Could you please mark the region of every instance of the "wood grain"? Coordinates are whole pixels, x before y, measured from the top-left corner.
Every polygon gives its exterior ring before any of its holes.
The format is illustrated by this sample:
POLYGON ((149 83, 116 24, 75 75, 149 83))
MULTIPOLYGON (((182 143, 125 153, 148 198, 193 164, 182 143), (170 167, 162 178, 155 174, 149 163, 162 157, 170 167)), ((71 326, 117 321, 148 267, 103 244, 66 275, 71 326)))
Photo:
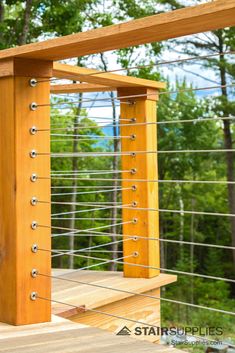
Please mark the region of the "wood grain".
POLYGON ((177 349, 144 341, 139 341, 130 337, 117 336, 103 330, 82 325, 63 319, 57 319, 53 318, 53 323, 23 326, 16 328, 8 325, 0 324, 0 352, 7 353, 43 353, 47 352, 54 353, 63 353, 67 352, 80 353, 121 353, 125 352, 132 353, 184 353, 177 349))
POLYGON ((50 90, 52 94, 72 93, 80 93, 95 92, 99 92, 116 91, 116 87, 111 87, 95 84, 90 84, 82 83, 80 84, 67 84, 55 85, 51 85, 50 90))
POLYGON ((234 0, 219 0, 166 13, 151 16, 124 23, 88 31, 59 38, 48 40, 44 42, 31 44, 20 47, 0 51, 0 59, 14 57, 38 58, 45 60, 59 60, 67 58, 81 56, 142 44, 165 40, 182 36, 208 31, 214 30, 235 25, 235 5, 234 0))
POLYGON ((52 76, 52 62, 48 61, 36 60, 29 59, 13 58, 8 58, 10 59, 0 60, 0 77, 16 76, 23 77, 35 77, 48 78, 52 76))
MULTIPOLYGON (((62 278, 73 280, 74 282, 63 281, 63 279, 59 279, 53 278, 53 299, 77 306, 84 306, 91 309, 115 303, 124 299, 133 297, 135 295, 124 291, 129 291, 135 293, 143 293, 160 288, 176 281, 177 277, 173 275, 161 274, 158 276, 150 279, 140 278, 124 278, 122 272, 100 271, 81 271, 77 272, 65 271, 53 271, 54 276, 63 275, 62 278), (111 287, 121 291, 110 290, 111 287), (89 283, 100 286, 100 287, 89 285, 89 283), (76 281, 81 281, 85 283, 76 283, 76 281)), ((71 307, 61 304, 53 303, 53 313, 60 315, 70 311, 71 307)))
MULTIPOLYGON (((157 154, 138 154, 134 157, 129 155, 122 155, 121 159, 122 163, 122 170, 127 170, 136 169, 136 174, 131 174, 123 173, 122 179, 133 179, 133 181, 122 181, 122 186, 124 189, 122 193, 122 199, 123 205, 131 205, 134 201, 138 205, 130 209, 123 208, 122 215, 123 222, 128 222, 136 218, 137 223, 128 223, 123 225, 123 236, 125 240, 131 235, 138 236, 159 238, 159 211, 139 210, 137 208, 151 209, 149 208, 158 209, 158 182, 136 182, 134 179, 151 180, 158 180, 157 154), (125 189, 136 186, 136 191, 131 191, 125 189)), ((117 91, 119 97, 138 94, 145 94, 145 96, 128 100, 134 104, 121 104, 121 118, 126 119, 130 118, 135 118, 137 123, 147 123, 156 122, 156 100, 158 95, 158 91, 153 92, 146 89, 136 93, 136 89, 129 90, 122 89, 117 91)), ((136 136, 135 140, 125 139, 121 139, 121 146, 122 152, 145 151, 157 151, 157 136, 156 125, 136 125, 130 126, 130 123, 124 121, 121 128, 121 136, 130 136, 134 134, 136 136)), ((129 256, 137 251, 138 257, 127 258, 126 262, 159 268, 160 264, 159 241, 144 239, 128 241, 123 243, 124 256, 129 256)), ((137 277, 150 278, 158 275, 160 271, 154 269, 128 265, 124 265, 124 275, 127 277, 137 277)))
POLYGON ((50 129, 49 112, 49 107, 44 107, 32 112, 29 107, 31 102, 49 103, 50 84, 46 81, 34 88, 30 87, 28 77, 9 77, 0 79, 0 128, 2 132, 0 143, 1 164, 0 169, 0 321, 18 325, 41 322, 50 320, 50 302, 30 300, 30 292, 37 291, 41 296, 50 297, 50 280, 45 277, 32 278, 30 271, 34 268, 50 275, 50 253, 39 251, 35 254, 31 251, 32 244, 36 243, 42 248, 50 249, 50 228, 39 228, 33 232, 31 228, 31 222, 35 220, 40 224, 50 225, 50 181, 41 179, 34 183, 29 180, 32 173, 44 176, 50 176, 50 156, 39 156, 34 159, 30 158, 29 153, 32 149, 42 152, 50 152, 50 139, 49 132, 42 132, 32 136, 28 131, 34 125, 42 129, 50 129), (39 203, 35 206, 31 205, 30 200, 34 196, 43 201, 48 201, 49 203, 39 203))
POLYGON ((134 77, 115 74, 109 73, 101 73, 97 70, 63 64, 57 63, 55 62, 53 65, 53 76, 65 79, 65 78, 77 81, 80 81, 89 83, 93 83, 106 86, 111 86, 116 88, 121 87, 145 87, 158 89, 162 89, 166 87, 166 84, 163 82, 159 82, 151 80, 143 79, 134 77))

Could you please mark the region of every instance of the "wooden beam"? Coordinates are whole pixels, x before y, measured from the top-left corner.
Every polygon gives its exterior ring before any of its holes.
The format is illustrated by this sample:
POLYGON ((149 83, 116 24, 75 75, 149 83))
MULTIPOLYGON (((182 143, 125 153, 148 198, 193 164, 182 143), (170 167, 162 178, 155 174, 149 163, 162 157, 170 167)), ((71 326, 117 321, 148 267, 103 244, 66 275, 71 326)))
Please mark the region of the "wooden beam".
POLYGON ((44 42, 30 44, 15 48, 4 50, 0 52, 0 59, 18 56, 18 57, 35 58, 46 60, 59 60, 67 58, 80 56, 128 47, 152 42, 165 40, 202 32, 214 30, 235 25, 235 4, 234 0, 218 0, 212 2, 182 9, 162 14, 151 16, 124 23, 88 31, 59 38, 48 40, 44 42))
POLYGON ((115 91, 116 89, 115 87, 111 87, 95 84, 86 84, 81 83, 83 84, 73 84, 55 85, 51 85, 50 90, 51 93, 53 94, 72 93, 81 93, 96 92, 100 92, 115 91))
MULTIPOLYGON (((39 132, 34 135, 29 131, 32 126, 36 126, 41 129, 50 130, 50 111, 49 106, 33 111, 29 109, 32 102, 49 103, 49 82, 44 82, 34 87, 30 86, 28 77, 18 77, 14 75, 10 77, 0 77, 0 152, 1 156, 0 165, 0 321, 11 324, 18 325, 50 321, 50 301, 38 300, 34 301, 30 299, 30 293, 36 292, 43 297, 50 298, 50 278, 41 276, 32 277, 31 272, 34 268, 42 273, 50 275, 51 263, 50 253, 42 251, 34 253, 31 249, 33 244, 37 244, 41 248, 50 249, 51 238, 50 233, 50 228, 42 228, 32 229, 31 225, 34 220, 43 225, 50 225, 51 212, 50 207, 50 179, 42 179, 32 182, 29 177, 34 173, 40 176, 50 176, 50 156, 39 156, 31 159, 29 154, 32 149, 46 153, 50 152, 50 134, 46 132, 39 132), (33 207, 31 203, 32 197, 36 197, 40 200, 49 203, 39 203, 33 207)), ((38 69, 35 65, 34 76, 39 79, 45 79, 37 75, 38 69)), ((27 63, 23 62, 21 66, 27 68, 27 63)))
POLYGON ((90 83, 93 83, 106 86, 111 86, 116 88, 123 87, 144 87, 158 89, 162 89, 166 87, 166 84, 163 82, 154 81, 145 79, 138 78, 130 76, 119 75, 110 73, 101 73, 97 70, 63 64, 57 63, 53 63, 53 76, 57 78, 68 79, 90 83))
MULTIPOLYGON (((154 237, 159 239, 159 212, 150 210, 159 208, 158 201, 158 182, 144 182, 135 180, 158 180, 157 159, 157 155, 152 153, 137 153, 136 156, 123 154, 121 158, 122 166, 121 170, 130 170, 130 173, 123 173, 122 188, 123 186, 122 197, 123 205, 132 205, 135 201, 136 205, 128 208, 123 207, 122 214, 123 226, 123 238, 126 239, 131 235, 149 238, 154 237), (129 222, 136 219, 136 222, 129 222), (132 168, 135 172, 131 173, 132 168), (127 189, 132 188, 132 191, 127 189)), ((125 262, 143 265, 147 267, 141 267, 124 264, 124 273, 125 277, 129 277, 150 278, 159 275, 160 270, 151 268, 152 267, 160 268, 159 240, 151 241, 147 239, 136 239, 138 240, 127 241, 123 243, 124 257, 129 256, 137 252, 137 256, 128 258, 125 262)), ((118 89, 118 97, 140 95, 144 96, 132 99, 134 104, 121 104, 121 118, 135 118, 137 123, 156 123, 156 102, 158 95, 158 91, 148 90, 143 88, 142 90, 130 89, 118 89)), ((122 152, 149 151, 157 151, 157 130, 155 124, 135 125, 124 121, 121 127, 121 136, 130 136, 135 135, 135 139, 121 139, 121 146, 122 152)))

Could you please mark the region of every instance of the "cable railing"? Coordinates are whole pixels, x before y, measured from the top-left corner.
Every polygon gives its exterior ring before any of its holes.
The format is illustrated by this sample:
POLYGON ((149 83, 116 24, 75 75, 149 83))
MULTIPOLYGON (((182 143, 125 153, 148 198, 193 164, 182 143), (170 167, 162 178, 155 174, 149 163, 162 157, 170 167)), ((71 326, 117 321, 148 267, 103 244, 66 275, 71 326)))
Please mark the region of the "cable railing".
POLYGON ((183 327, 185 340, 190 336, 193 342, 218 344, 221 338, 207 329, 225 326, 232 335, 234 323, 235 206, 234 125, 234 45, 224 40, 222 29, 234 25, 235 7, 232 0, 213 2, 167 14, 162 14, 96 30, 1 51, 0 58, 0 122, 2 134, 0 141, 1 162, 0 175, 0 320, 7 324, 22 325, 50 322, 52 313, 83 324, 113 331, 118 335, 133 334, 136 328, 156 329, 155 336, 145 338, 156 342, 162 336, 161 325, 172 325, 177 329, 183 327), (138 46, 211 30, 219 41, 213 44, 209 34, 205 33, 206 41, 193 37, 201 43, 192 55, 193 42, 189 41, 189 46, 173 48, 170 57, 147 59, 141 55, 124 67, 110 67, 104 51, 136 46, 136 54, 141 50, 138 46), (98 50, 102 53, 100 57, 104 71, 61 63, 66 59, 96 54, 98 50), (199 84, 190 84, 176 77, 179 70, 196 79, 199 84), (205 77, 197 68, 202 67, 210 71, 216 65, 218 77, 205 77), (146 79, 146 72, 157 78, 171 72, 166 83, 146 79), (186 332, 188 326, 207 326, 205 334, 200 329, 186 332), (173 53, 183 49, 178 57, 171 58, 173 53), (126 72, 127 76, 117 74, 126 72))
MULTIPOLYGON (((204 281, 213 281, 235 283, 235 279, 224 276, 218 276, 205 273, 178 269, 176 264, 171 268, 159 265, 159 256, 157 250, 153 260, 145 259, 141 253, 150 247, 157 249, 163 244, 211 249, 225 251, 235 251, 235 246, 200 241, 170 238, 166 231, 159 235, 158 218, 171 217, 197 217, 206 221, 207 217, 232 219, 235 215, 222 207, 217 210, 208 207, 195 209, 162 207, 162 203, 158 204, 158 186, 161 192, 165 188, 191 187, 196 186, 203 187, 210 186, 210 193, 215 187, 235 185, 235 181, 226 179, 226 175, 214 176, 204 178, 180 177, 161 179, 157 173, 157 160, 161 168, 159 159, 174 156, 192 159, 197 156, 216 160, 217 155, 226 155, 234 153, 235 149, 222 147, 220 140, 218 146, 189 148, 184 144, 180 147, 159 150, 156 141, 156 128, 193 125, 195 129, 198 123, 218 124, 226 121, 233 122, 235 116, 220 116, 213 114, 209 117, 203 116, 157 121, 155 120, 156 92, 143 94, 121 94, 113 98, 86 98, 65 100, 46 104, 42 103, 34 104, 33 109, 39 110, 50 106, 52 110, 52 121, 50 129, 41 129, 39 125, 30 129, 33 135, 48 132, 51 137, 52 151, 31 150, 29 155, 32 159, 48 156, 52 159, 53 170, 50 175, 34 174, 30 176, 32 181, 48 180, 52 183, 51 192, 52 201, 35 198, 30 199, 32 204, 52 204, 51 224, 33 221, 30 227, 34 230, 45 228, 50 229, 53 246, 52 250, 37 246, 37 251, 50 253, 54 264, 59 258, 68 259, 72 257, 72 269, 62 275, 49 275, 38 270, 33 275, 68 282, 138 296, 168 303, 230 316, 235 316, 234 311, 167 297, 156 296, 80 280, 69 278, 69 275, 83 271, 108 269, 113 263, 119 271, 123 270, 127 277, 135 277, 135 271, 154 270, 156 275, 167 273, 194 279, 198 278, 204 281), (99 101, 112 102, 114 110, 118 101, 121 110, 120 117, 116 120, 116 113, 111 117, 86 116, 87 103, 93 103, 95 108, 100 108, 99 101), (118 134, 114 136, 105 132, 106 127, 118 129, 118 134), (151 116, 142 111, 141 104, 152 107, 151 116), (153 139, 150 144, 144 137, 146 133, 153 139), (72 113, 80 103, 79 113, 72 113), (64 241, 59 246, 61 238, 68 242, 66 249, 64 241), (69 113, 61 113, 65 106, 69 113), (81 142, 86 142, 87 146, 81 148, 81 142), (65 146, 60 142, 69 143, 65 146), (67 148, 74 149, 71 153, 67 148), (65 226, 70 223, 74 226, 65 226), (80 113, 84 111, 84 116, 80 113)), ((200 91, 208 92, 215 90, 235 87, 233 84, 220 85, 197 88, 192 87, 158 92, 159 97, 165 95, 174 96, 181 93, 196 93, 200 91)), ((85 310, 135 323, 155 327, 151 323, 140 321, 98 310, 86 308, 85 310)), ((163 62, 155 65, 175 64, 213 57, 223 54, 215 54, 163 62)), ((44 297, 38 292, 35 298, 78 308, 79 306, 44 297)), ((139 69, 144 66, 135 66, 127 69, 139 69)), ((224 55, 231 55, 235 52, 225 52, 224 55)), ((38 83, 47 81, 39 79, 38 83)), ((184 195, 180 195, 182 203, 184 195)), ((119 69, 107 72, 121 71, 119 69)))

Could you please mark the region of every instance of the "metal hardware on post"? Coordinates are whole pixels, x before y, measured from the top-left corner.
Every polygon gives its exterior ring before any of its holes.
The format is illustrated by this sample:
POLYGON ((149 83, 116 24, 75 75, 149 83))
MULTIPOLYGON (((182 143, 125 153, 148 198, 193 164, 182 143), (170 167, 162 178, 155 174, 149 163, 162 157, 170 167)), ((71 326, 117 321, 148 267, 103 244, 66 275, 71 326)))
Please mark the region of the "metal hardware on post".
POLYGON ((32 301, 36 301, 38 295, 37 292, 31 292, 30 294, 30 298, 32 301))
POLYGON ((31 224, 31 228, 34 230, 36 230, 38 226, 38 223, 35 221, 34 220, 31 224))
POLYGON ((34 126, 29 129, 31 130, 29 130, 31 135, 35 135, 37 132, 37 128, 34 126))
POLYGON ((29 151, 31 152, 29 153, 31 158, 36 158, 37 156, 37 151, 35 150, 31 150, 33 151, 29 151))
POLYGON ((30 179, 32 182, 36 182, 37 178, 37 174, 33 173, 30 177, 30 179))
POLYGON ((30 105, 30 109, 31 111, 35 111, 36 110, 38 106, 36 102, 32 102, 30 105))
POLYGON ((33 253, 37 253, 38 249, 38 245, 37 244, 33 244, 31 248, 31 250, 33 253))
POLYGON ((36 197, 32 197, 32 200, 31 198, 30 202, 32 206, 36 206, 38 202, 38 199, 36 197))
POLYGON ((36 87, 37 83, 37 79, 33 78, 32 77, 29 81, 29 85, 32 87, 36 87))

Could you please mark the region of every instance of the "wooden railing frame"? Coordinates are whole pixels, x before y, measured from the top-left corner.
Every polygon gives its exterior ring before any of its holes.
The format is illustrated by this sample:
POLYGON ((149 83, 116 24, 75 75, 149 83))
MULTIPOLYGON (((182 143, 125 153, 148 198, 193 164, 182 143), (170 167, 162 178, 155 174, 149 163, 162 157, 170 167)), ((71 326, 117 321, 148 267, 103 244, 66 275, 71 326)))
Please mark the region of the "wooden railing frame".
MULTIPOLYGON (((126 95, 135 95, 142 91, 146 95, 135 99, 135 104, 121 105, 121 115, 127 117, 134 115, 138 121, 148 122, 156 120, 156 102, 159 90, 165 88, 162 83, 105 73, 97 73, 93 70, 55 63, 53 61, 162 40, 231 26, 235 26, 235 0, 218 0, 213 2, 103 28, 1 51, 0 56, 0 128, 2 132, 0 142, 1 163, 0 174, 0 321, 17 325, 50 321, 50 278, 43 276, 37 276, 37 271, 50 275, 51 268, 50 252, 37 251, 37 247, 50 250, 50 228, 40 227, 40 224, 50 226, 50 203, 32 205, 32 197, 50 201, 50 179, 41 179, 33 182, 30 176, 34 173, 45 176, 50 176, 50 163, 49 156, 37 156, 31 159, 30 153, 33 149, 43 152, 50 152, 50 142, 49 133, 41 134, 30 134, 29 129, 34 125, 49 130, 49 106, 33 110, 30 103, 48 104, 50 91, 49 79, 53 76, 74 79, 85 83, 51 88, 51 92, 85 92, 117 90, 121 103, 126 95), (41 81, 46 78, 45 82, 32 87, 29 82, 30 77, 41 81), (38 293, 49 300, 37 300, 37 306, 34 295, 38 293), (151 96, 147 96, 149 90, 155 91, 151 96)), ((149 211, 140 212, 134 209, 122 211, 124 220, 128 220, 133 217, 137 218, 137 222, 124 227, 124 235, 158 236, 158 214, 154 212, 155 219, 149 211)), ((139 254, 129 261, 158 268, 160 260, 158 241, 152 242, 145 240, 139 240, 124 246, 124 254, 131 254, 135 251, 139 254)), ((121 133, 125 135, 131 131, 136 136, 136 140, 122 143, 123 150, 156 150, 156 131, 146 126, 141 128, 133 125, 133 129, 123 125, 121 133)), ((132 193, 123 193, 123 202, 135 201, 137 206, 145 208, 158 207, 158 183, 137 183, 137 190, 132 193)), ((144 155, 133 157, 122 156, 123 167, 131 165, 137 170, 135 177, 157 180, 157 163, 156 156, 144 155)), ((159 271, 126 265, 124 269, 125 276, 149 278, 158 275, 159 271)), ((124 180, 122 185, 128 185, 124 180)))

